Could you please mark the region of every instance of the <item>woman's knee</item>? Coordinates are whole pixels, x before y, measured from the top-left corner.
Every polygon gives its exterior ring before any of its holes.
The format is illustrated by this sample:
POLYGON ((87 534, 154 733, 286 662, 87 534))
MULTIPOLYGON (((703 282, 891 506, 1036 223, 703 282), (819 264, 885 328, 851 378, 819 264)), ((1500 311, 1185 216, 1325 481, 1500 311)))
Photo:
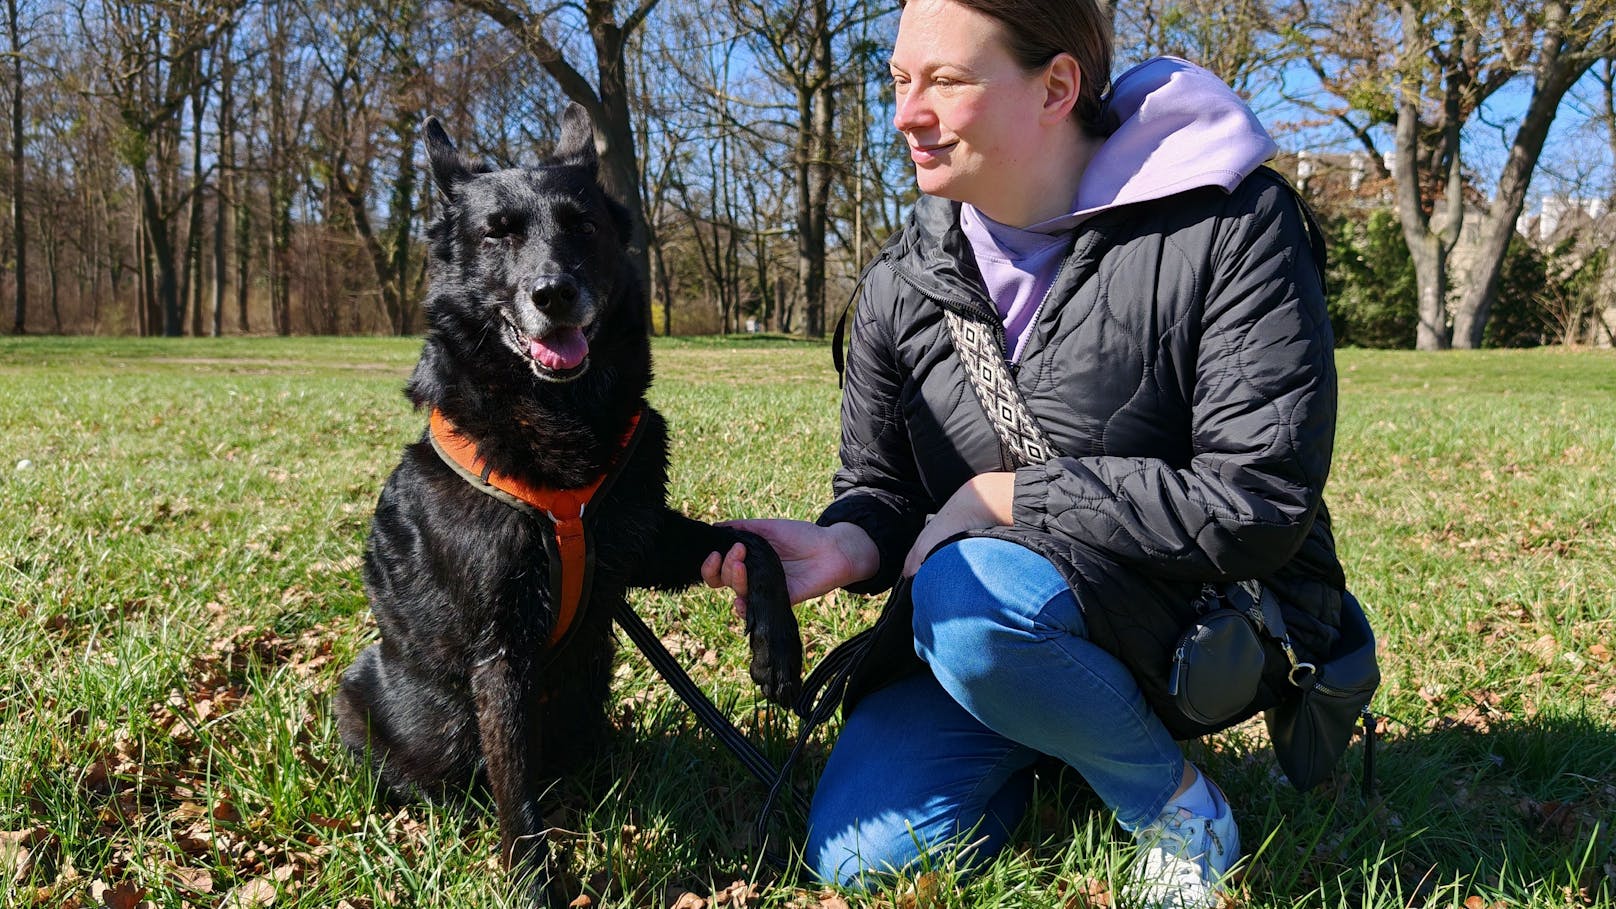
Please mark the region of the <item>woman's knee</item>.
POLYGON ((974 675, 991 667, 984 654, 1003 654, 1005 648, 1034 643, 1054 629, 1045 626, 1047 606, 1054 598, 1071 596, 1059 571, 1040 555, 1014 543, 993 538, 970 538, 944 546, 926 559, 915 578, 911 592, 914 606, 913 630, 917 651, 929 664, 956 664, 960 674, 974 675))
POLYGON ((805 845, 804 862, 821 884, 859 889, 871 889, 912 867, 922 853, 913 831, 893 817, 874 816, 857 819, 818 817, 811 820, 805 845))

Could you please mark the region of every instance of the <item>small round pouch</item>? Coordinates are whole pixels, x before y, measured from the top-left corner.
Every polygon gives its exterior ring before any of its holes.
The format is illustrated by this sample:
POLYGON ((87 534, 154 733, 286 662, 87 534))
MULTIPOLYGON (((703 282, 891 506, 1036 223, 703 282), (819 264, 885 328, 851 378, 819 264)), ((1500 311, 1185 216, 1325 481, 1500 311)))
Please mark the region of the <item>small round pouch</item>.
POLYGON ((1224 608, 1213 610, 1199 617, 1180 638, 1174 653, 1169 682, 1169 693, 1184 716, 1203 725, 1217 725, 1234 716, 1249 706, 1255 698, 1266 660, 1258 632, 1249 618, 1237 610, 1224 608))

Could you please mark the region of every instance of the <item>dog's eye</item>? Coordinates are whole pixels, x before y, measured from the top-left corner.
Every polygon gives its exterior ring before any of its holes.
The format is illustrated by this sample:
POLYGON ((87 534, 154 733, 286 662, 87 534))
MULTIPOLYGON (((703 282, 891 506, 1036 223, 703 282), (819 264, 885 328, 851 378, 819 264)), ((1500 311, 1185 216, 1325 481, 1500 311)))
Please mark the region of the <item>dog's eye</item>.
POLYGON ((520 232, 518 227, 508 215, 495 215, 490 217, 484 230, 483 241, 485 245, 495 245, 518 237, 520 232))
POLYGON ((594 222, 587 220, 582 220, 577 226, 578 233, 589 235, 596 233, 597 227, 594 222))

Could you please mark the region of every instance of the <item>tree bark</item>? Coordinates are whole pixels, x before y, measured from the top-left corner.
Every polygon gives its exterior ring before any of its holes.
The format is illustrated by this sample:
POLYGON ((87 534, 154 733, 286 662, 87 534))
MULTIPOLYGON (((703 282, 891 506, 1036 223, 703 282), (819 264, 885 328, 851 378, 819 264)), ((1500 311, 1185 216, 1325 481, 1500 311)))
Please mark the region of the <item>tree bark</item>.
POLYGON ((221 336, 228 271, 228 236, 232 218, 230 201, 234 194, 235 167, 234 78, 233 44, 234 32, 233 28, 226 32, 220 52, 220 99, 218 116, 219 174, 214 194, 214 231, 212 248, 213 272, 213 289, 211 305, 210 335, 216 338, 221 336))
POLYGON ((1440 160, 1445 149, 1448 166, 1447 216, 1440 231, 1432 231, 1431 216, 1426 213, 1420 180, 1420 106, 1423 96, 1424 25, 1414 2, 1403 0, 1401 7, 1404 48, 1401 84, 1397 100, 1394 154, 1395 202, 1404 236, 1415 265, 1418 300, 1416 350, 1447 350, 1451 339, 1446 299, 1448 255, 1457 241, 1464 217, 1463 187, 1458 150, 1459 124, 1454 108, 1457 100, 1453 84, 1446 85, 1443 146, 1432 155, 1440 160))
POLYGON ((835 109, 834 88, 835 62, 831 57, 832 31, 827 0, 813 0, 814 31, 809 55, 810 69, 805 82, 799 85, 798 109, 799 121, 797 174, 797 219, 799 288, 805 307, 805 330, 809 337, 819 338, 825 335, 826 230, 832 169, 835 109))
POLYGON ((192 96, 191 106, 192 120, 192 168, 189 211, 183 269, 184 280, 182 285, 181 302, 190 312, 190 332, 193 337, 199 337, 203 334, 201 237, 204 211, 204 176, 202 168, 202 121, 206 100, 205 81, 199 81, 192 96))
POLYGON ((7 23, 12 65, 11 74, 12 101, 10 113, 11 139, 11 214, 15 253, 13 334, 25 334, 28 302, 27 226, 25 216, 25 138, 23 133, 25 88, 23 74, 18 1, 7 0, 7 23))

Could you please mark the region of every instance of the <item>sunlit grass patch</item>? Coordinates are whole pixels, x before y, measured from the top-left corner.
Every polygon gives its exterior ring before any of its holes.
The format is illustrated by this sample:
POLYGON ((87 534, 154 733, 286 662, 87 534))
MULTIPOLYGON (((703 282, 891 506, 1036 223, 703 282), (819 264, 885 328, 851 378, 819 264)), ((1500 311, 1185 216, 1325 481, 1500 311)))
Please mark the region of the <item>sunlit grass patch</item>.
MULTIPOLYGON (((5 905, 249 906, 516 906, 508 878, 491 866, 499 836, 487 803, 395 805, 339 747, 327 699, 339 672, 373 638, 358 568, 371 509, 386 473, 424 424, 400 394, 420 341, 367 339, 159 340, 0 338, 0 891, 5 905)), ((1235 802, 1250 861, 1234 895, 1237 906, 1616 906, 1616 406, 1616 355, 1548 350, 1447 355, 1342 351, 1341 419, 1329 499, 1342 560, 1380 635, 1385 684, 1374 706, 1386 715, 1375 798, 1358 796, 1359 748, 1353 747, 1336 784, 1302 795, 1280 782, 1258 722, 1189 747, 1235 802)), ((624 650, 615 677, 611 748, 588 774, 560 783, 549 806, 553 837, 576 891, 600 906, 712 905, 1112 906, 1130 846, 1072 774, 1041 778, 1037 803, 1004 853, 968 882, 939 865, 870 898, 833 893, 758 865, 750 826, 764 793, 679 704, 635 653, 624 650)), ((674 428, 671 502, 696 517, 814 516, 829 496, 838 394, 827 345, 767 338, 657 342, 654 399, 674 428)), ((636 603, 708 690, 778 758, 795 724, 752 694, 727 597, 705 590, 636 596, 636 603)), ((880 600, 837 594, 802 609, 810 661, 872 620, 880 600)), ((802 780, 821 762, 835 726, 817 739, 802 780)))

